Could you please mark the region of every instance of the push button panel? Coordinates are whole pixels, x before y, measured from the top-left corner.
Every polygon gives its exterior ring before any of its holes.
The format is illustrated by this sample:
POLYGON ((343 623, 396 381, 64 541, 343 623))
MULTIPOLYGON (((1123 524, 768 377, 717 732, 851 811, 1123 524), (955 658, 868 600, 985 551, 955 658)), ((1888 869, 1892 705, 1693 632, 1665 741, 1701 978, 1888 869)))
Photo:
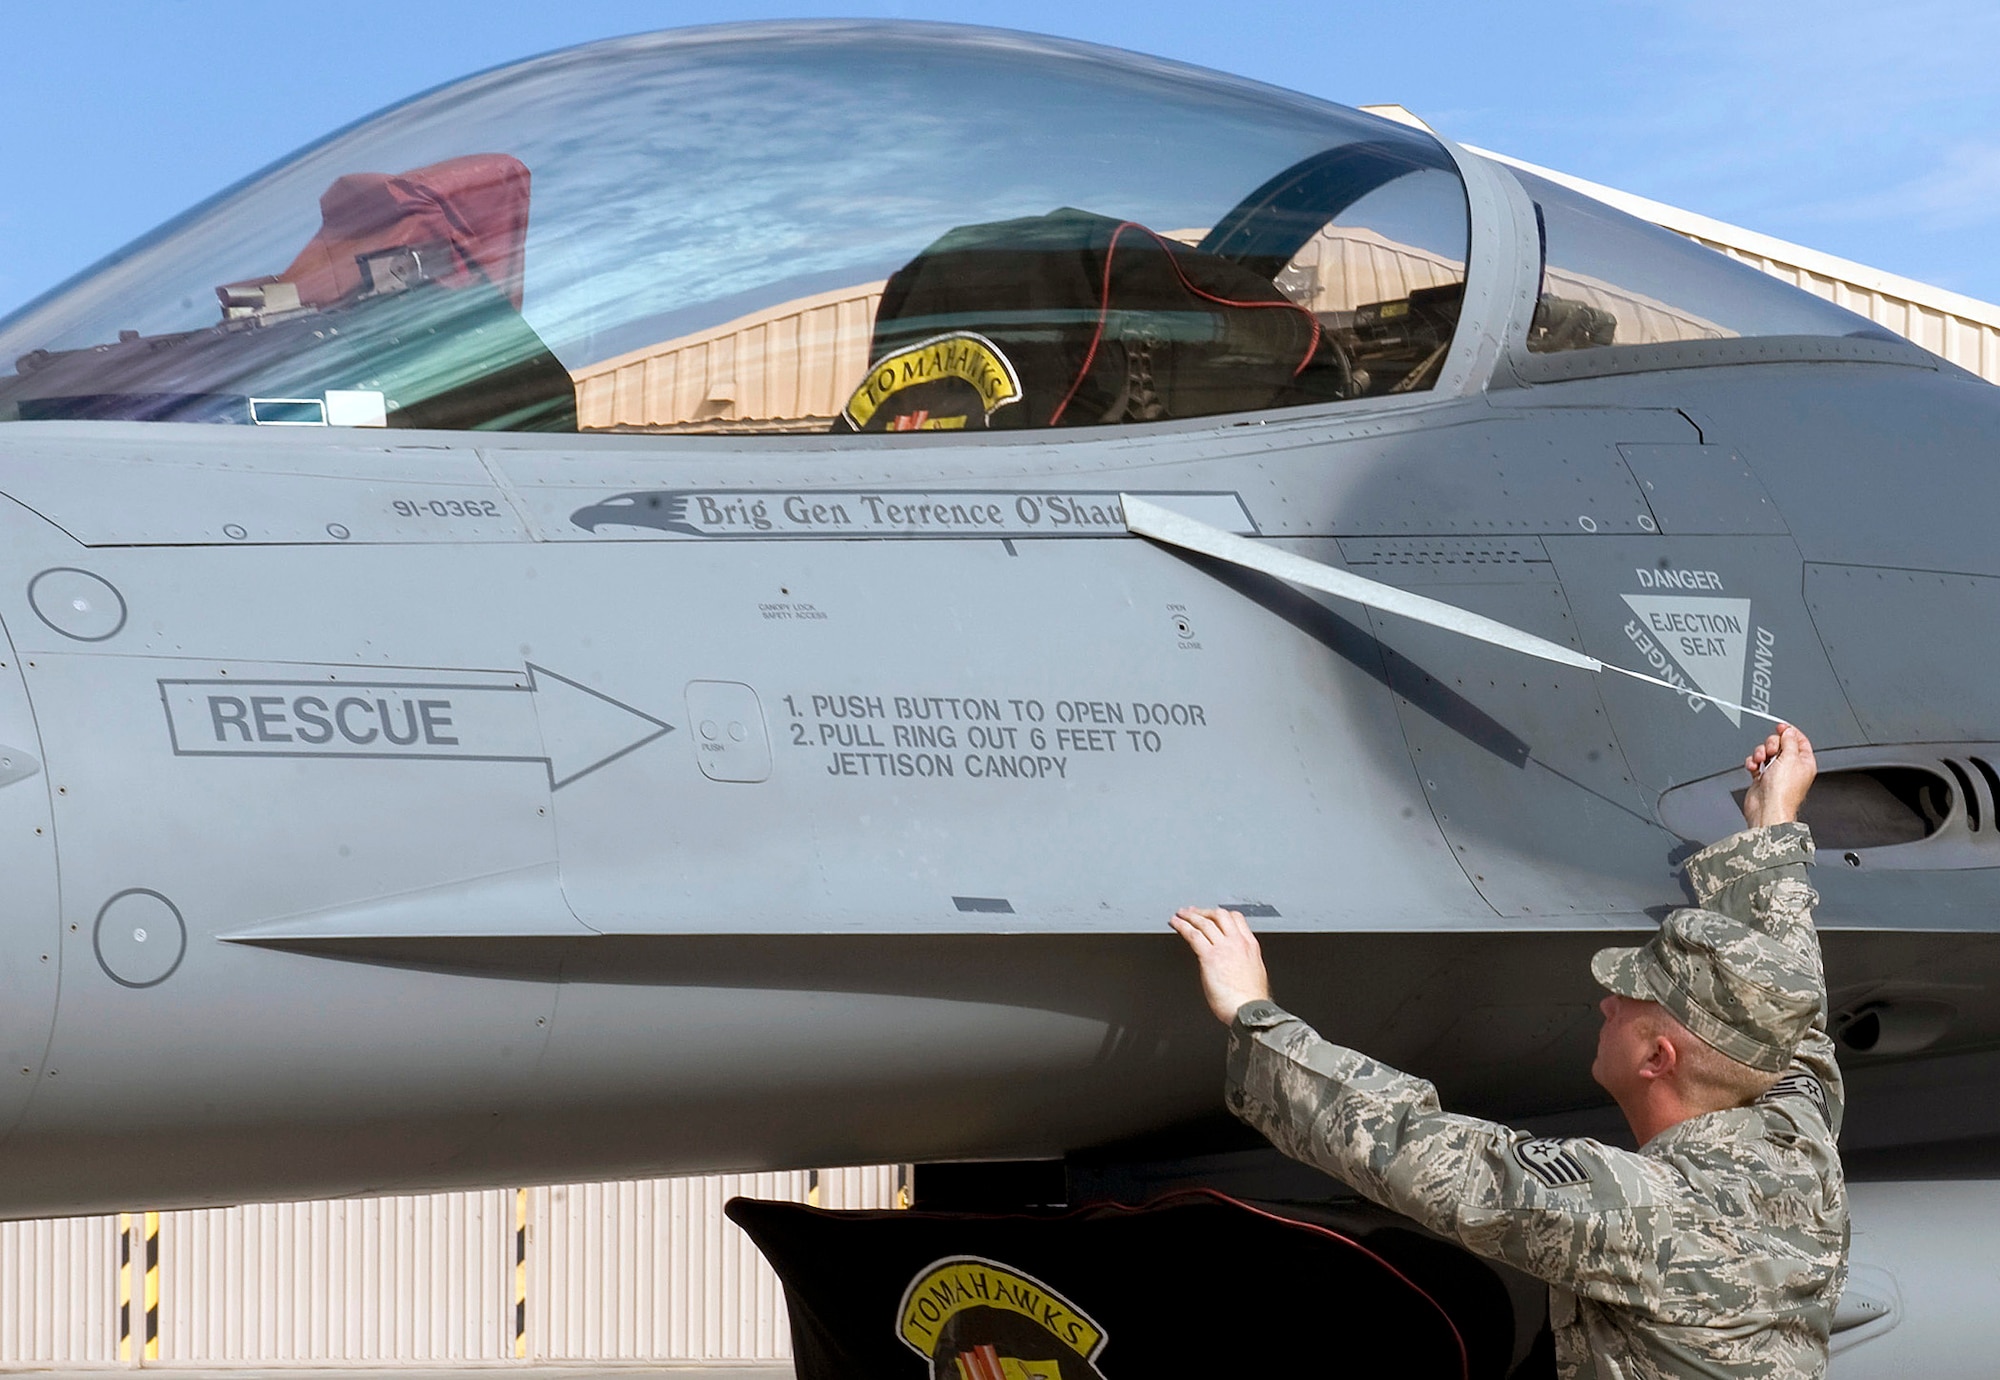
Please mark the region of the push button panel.
POLYGON ((748 685, 736 682, 697 680, 689 683, 685 691, 692 736, 701 770, 710 779, 727 782, 754 783, 769 779, 773 760, 765 721, 757 693, 748 685))

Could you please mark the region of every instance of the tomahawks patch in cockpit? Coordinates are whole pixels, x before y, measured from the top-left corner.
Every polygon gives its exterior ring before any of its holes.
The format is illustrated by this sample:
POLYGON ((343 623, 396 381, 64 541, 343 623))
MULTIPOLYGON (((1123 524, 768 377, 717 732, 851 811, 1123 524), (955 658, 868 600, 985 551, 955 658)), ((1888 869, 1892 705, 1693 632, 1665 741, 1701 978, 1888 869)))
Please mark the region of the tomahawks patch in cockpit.
POLYGON ((854 431, 954 430, 985 427, 995 411, 1022 399, 1022 387, 1011 361, 989 338, 971 331, 956 331, 937 335, 876 360, 843 409, 842 417, 854 431))

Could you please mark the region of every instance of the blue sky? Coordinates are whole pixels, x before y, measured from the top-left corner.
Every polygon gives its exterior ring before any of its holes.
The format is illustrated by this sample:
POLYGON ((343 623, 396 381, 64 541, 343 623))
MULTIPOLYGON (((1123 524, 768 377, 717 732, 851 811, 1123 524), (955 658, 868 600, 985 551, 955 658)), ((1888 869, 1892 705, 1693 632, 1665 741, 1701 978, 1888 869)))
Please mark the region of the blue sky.
POLYGON ((1733 0, 1553 0, 1527 4, 1239 0, 1201 7, 1018 0, 999 12, 892 3, 731 0, 572 0, 530 7, 433 0, 416 7, 310 6, 286 0, 71 0, 56 6, 8 2, 0 84, 0 315, 191 204, 335 127, 417 91, 484 67, 611 34, 742 19, 842 15, 975 20, 1122 46, 1214 67, 1352 104, 1400 100, 1448 135, 1985 299, 2000 300, 2000 6, 1968 0, 1733 0))

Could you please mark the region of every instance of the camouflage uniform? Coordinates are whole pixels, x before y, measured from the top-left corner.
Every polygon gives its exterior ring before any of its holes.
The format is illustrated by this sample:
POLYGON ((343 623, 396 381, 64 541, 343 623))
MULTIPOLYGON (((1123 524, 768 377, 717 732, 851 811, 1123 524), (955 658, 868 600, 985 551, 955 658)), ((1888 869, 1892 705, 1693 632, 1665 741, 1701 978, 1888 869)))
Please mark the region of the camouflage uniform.
POLYGON ((1686 871, 1704 909, 1676 911, 1646 948, 1602 951, 1592 969, 1611 989, 1652 996, 1727 1054, 1784 1076, 1751 1106, 1699 1115, 1663 1131, 1635 1153, 1584 1139, 1539 1138, 1489 1122, 1442 1112, 1432 1086, 1328 1041, 1271 1002, 1251 1002, 1238 1013, 1230 1041, 1227 1105, 1287 1154, 1338 1176, 1366 1196, 1486 1255, 1548 1281, 1559 1375, 1625 1380, 1696 1376, 1780 1380, 1824 1374, 1833 1312, 1847 1273, 1848 1205, 1835 1141, 1843 1109, 1842 1083, 1826 1028, 1823 975, 1810 909, 1817 899, 1804 874, 1813 846, 1806 826, 1791 824, 1746 831, 1696 854, 1686 871))

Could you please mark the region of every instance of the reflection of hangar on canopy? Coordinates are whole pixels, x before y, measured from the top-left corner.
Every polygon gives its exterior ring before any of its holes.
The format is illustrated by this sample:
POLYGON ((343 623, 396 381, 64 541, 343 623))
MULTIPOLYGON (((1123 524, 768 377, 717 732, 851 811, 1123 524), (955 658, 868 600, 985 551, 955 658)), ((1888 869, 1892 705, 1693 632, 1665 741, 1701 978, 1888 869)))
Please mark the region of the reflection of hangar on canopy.
POLYGON ((250 180, 10 321, 0 343, 19 373, 0 380, 0 417, 671 431, 959 430, 1156 421, 1486 387, 1512 338, 1531 355, 1745 337, 1878 334, 1869 323, 1531 174, 1512 174, 1407 125, 1211 73, 1019 35, 921 25, 800 24, 655 35, 596 44, 469 79, 385 112, 250 180))

